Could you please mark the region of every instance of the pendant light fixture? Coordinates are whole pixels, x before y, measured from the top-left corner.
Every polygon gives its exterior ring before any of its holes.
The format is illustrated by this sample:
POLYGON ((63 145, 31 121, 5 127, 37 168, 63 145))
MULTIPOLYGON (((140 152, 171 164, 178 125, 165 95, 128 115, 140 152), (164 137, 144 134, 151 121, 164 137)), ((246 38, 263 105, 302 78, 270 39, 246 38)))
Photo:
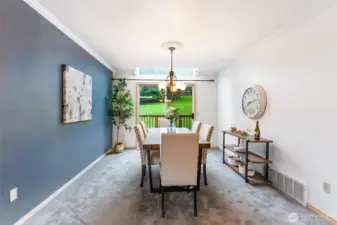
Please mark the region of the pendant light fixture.
POLYGON ((165 92, 165 89, 168 87, 169 92, 174 93, 178 91, 185 91, 186 87, 186 85, 180 82, 176 82, 177 78, 173 70, 173 53, 177 48, 181 48, 182 46, 183 45, 179 42, 172 41, 174 42, 166 42, 162 44, 162 48, 167 49, 170 51, 171 55, 171 68, 168 76, 166 77, 165 82, 166 83, 162 83, 158 84, 158 88, 162 91, 160 92, 165 92))

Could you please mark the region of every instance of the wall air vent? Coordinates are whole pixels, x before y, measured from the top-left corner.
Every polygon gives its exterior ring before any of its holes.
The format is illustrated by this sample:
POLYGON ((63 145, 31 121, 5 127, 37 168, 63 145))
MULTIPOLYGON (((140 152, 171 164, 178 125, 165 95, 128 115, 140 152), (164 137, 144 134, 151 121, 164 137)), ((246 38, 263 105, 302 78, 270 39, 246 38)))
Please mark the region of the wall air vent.
POLYGON ((273 186, 285 193, 292 198, 301 204, 305 206, 306 206, 307 202, 307 185, 303 184, 303 183, 296 180, 277 171, 271 168, 269 168, 269 180, 272 182, 273 186))

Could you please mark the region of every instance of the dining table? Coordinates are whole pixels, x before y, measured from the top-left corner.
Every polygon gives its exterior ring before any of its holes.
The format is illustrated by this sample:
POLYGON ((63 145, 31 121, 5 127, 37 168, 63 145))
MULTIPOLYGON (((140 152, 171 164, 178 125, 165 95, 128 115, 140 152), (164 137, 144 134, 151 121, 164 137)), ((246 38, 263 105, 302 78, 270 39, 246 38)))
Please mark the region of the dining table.
MULTIPOLYGON (((160 151, 161 139, 162 132, 163 133, 192 133, 192 131, 187 128, 172 128, 168 127, 170 128, 150 128, 143 143, 143 148, 147 155, 148 161, 149 174, 150 190, 152 192, 160 192, 160 186, 156 188, 154 187, 153 182, 152 172, 151 165, 151 151, 160 151)), ((199 190, 200 186, 201 170, 201 166, 202 154, 204 149, 209 149, 211 146, 210 142, 207 141, 199 137, 199 145, 198 162, 197 183, 197 190, 199 190)))

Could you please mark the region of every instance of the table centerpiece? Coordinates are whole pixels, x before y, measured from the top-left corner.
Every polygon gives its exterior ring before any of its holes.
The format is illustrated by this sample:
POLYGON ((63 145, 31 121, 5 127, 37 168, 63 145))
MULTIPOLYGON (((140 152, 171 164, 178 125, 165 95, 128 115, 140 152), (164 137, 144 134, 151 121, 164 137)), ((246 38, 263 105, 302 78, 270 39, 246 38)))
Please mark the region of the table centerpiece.
POLYGON ((179 119, 179 108, 173 107, 175 106, 170 106, 166 112, 165 117, 167 119, 170 121, 170 127, 173 127, 174 121, 174 120, 179 119))

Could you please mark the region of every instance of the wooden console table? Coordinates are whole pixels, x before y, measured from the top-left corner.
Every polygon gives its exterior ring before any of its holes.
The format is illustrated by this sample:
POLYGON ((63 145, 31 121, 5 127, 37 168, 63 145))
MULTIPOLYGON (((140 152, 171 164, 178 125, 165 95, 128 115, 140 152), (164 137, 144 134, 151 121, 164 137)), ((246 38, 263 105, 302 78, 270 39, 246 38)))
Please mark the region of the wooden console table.
POLYGON ((269 158, 269 143, 273 143, 273 141, 268 139, 260 138, 260 140, 256 140, 251 136, 245 136, 229 131, 223 131, 223 163, 227 165, 236 172, 244 178, 246 183, 255 184, 271 184, 268 178, 268 174, 269 168, 268 164, 273 163, 269 158), (225 149, 230 151, 239 156, 245 156, 245 174, 240 174, 238 166, 234 166, 229 164, 225 159, 225 149), (248 162, 253 163, 265 164, 265 176, 263 176, 259 173, 255 171, 255 176, 248 176, 248 162), (266 146, 266 155, 267 156, 263 157, 253 152, 249 151, 249 143, 253 144, 254 143, 264 143, 266 146), (238 145, 226 145, 225 138, 227 134, 238 138, 238 145), (245 151, 235 151, 235 147, 239 147, 241 139, 246 141, 245 147, 245 151))

